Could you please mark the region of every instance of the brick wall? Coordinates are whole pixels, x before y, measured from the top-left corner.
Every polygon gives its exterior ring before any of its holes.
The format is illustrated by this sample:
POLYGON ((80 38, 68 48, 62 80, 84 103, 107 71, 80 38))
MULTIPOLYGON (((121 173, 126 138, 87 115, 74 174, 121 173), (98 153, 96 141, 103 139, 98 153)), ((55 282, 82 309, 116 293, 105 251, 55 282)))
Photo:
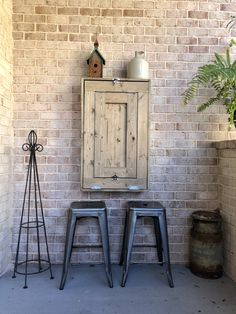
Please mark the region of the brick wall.
POLYGON ((230 276, 236 282, 236 245, 235 241, 236 233, 236 211, 235 209, 236 199, 236 141, 223 141, 218 143, 217 144, 218 151, 219 157, 219 196, 221 213, 223 220, 224 249, 224 270, 228 276, 230 276))
MULTIPOLYGON (((228 138, 227 123, 227 115, 222 107, 214 106, 202 114, 196 113, 196 105, 205 98, 206 90, 200 91, 199 98, 186 108, 180 107, 181 93, 199 65, 212 59, 214 52, 224 51, 229 34, 224 27, 236 8, 236 4, 226 0, 204 1, 169 1, 57 0, 14 0, 13 16, 14 38, 14 94, 15 102, 14 119, 15 141, 15 165, 14 169, 15 187, 15 205, 13 251, 15 246, 24 186, 27 161, 26 154, 20 149, 31 129, 37 130, 39 140, 45 147, 43 152, 38 155, 41 186, 52 260, 58 263, 62 261, 66 222, 66 211, 71 201, 82 199, 105 200, 109 209, 109 215, 112 261, 117 262, 120 250, 125 208, 127 199, 153 199, 161 201, 167 208, 169 229, 171 256, 173 262, 182 263, 188 261, 189 216, 194 209, 213 209, 218 206, 217 195, 217 156, 212 141, 228 138), (87 75, 86 60, 93 48, 94 33, 98 33, 99 47, 106 61, 104 77, 126 77, 126 64, 134 55, 135 50, 143 50, 150 65, 151 91, 150 104, 150 190, 143 193, 89 193, 80 191, 80 79, 87 75)), ((84 221, 77 233, 77 240, 93 242, 99 238, 97 224, 84 221)), ((147 219, 139 222, 137 241, 141 242, 154 241, 151 222, 147 219)), ((74 261, 101 261, 102 255, 98 249, 84 249, 73 256, 74 261)), ((155 248, 135 249, 132 260, 154 262, 156 258, 155 248)), ((35 252, 32 244, 32 254, 35 252)))
POLYGON ((11 1, 0 1, 0 183, 1 181, 0 190, 0 275, 9 267, 11 259, 10 251, 11 241, 11 229, 12 195, 11 190, 12 192, 12 145, 13 141, 12 124, 12 112, 13 108, 12 95, 12 51, 13 47, 12 34, 12 10, 11 1))

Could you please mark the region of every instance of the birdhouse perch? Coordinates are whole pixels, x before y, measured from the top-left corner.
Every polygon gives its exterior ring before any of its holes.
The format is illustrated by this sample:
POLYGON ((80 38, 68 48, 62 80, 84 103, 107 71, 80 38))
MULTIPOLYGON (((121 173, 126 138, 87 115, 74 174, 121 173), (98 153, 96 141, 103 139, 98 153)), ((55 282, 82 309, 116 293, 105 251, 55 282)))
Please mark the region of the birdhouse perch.
POLYGON ((105 65, 105 60, 99 51, 98 48, 99 45, 97 39, 96 39, 94 43, 94 49, 87 60, 87 64, 89 65, 88 74, 89 77, 103 77, 103 65, 105 65))

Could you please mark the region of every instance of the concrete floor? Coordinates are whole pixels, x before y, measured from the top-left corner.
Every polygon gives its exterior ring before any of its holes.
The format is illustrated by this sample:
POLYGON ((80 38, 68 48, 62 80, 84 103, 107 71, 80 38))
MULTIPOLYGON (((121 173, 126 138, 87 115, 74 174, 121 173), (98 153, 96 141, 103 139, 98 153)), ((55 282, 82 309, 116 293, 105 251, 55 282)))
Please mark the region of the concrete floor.
POLYGON ((232 314, 236 314, 236 284, 226 277, 214 280, 208 280, 197 277, 190 273, 188 269, 183 266, 172 266, 175 288, 169 288, 166 277, 161 266, 152 264, 146 265, 135 264, 130 266, 129 276, 125 288, 119 286, 122 270, 120 266, 112 264, 113 274, 114 288, 108 288, 103 265, 87 265, 71 266, 69 272, 64 290, 62 291, 58 290, 61 273, 61 266, 53 266, 53 272, 56 279, 50 280, 48 271, 37 275, 29 276, 28 281, 28 289, 23 289, 24 279, 23 275, 19 275, 14 279, 11 278, 13 272, 9 272, 0 278, 0 314, 127 314, 216 314, 221 313, 232 314))

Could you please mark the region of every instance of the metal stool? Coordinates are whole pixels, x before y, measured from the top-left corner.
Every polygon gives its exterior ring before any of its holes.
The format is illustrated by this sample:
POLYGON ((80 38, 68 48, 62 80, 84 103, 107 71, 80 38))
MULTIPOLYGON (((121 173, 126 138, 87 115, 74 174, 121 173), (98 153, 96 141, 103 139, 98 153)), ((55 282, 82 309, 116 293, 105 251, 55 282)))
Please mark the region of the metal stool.
POLYGON ((128 204, 128 209, 126 213, 125 226, 124 232, 122 249, 121 254, 120 265, 123 265, 123 274, 121 284, 122 287, 124 287, 127 279, 129 266, 130 262, 136 223, 138 217, 152 217, 154 221, 154 225, 157 245, 158 260, 161 265, 164 264, 169 284, 170 287, 174 287, 171 269, 169 253, 168 235, 167 230, 166 213, 165 209, 159 202, 151 201, 129 201, 128 204), (164 254, 164 260, 162 259, 164 254))
POLYGON ((106 274, 109 285, 112 289, 113 285, 111 267, 110 259, 109 242, 108 232, 107 213, 106 207, 104 202, 80 201, 78 202, 72 202, 69 211, 67 229, 64 257, 62 274, 60 286, 60 290, 64 289, 64 287, 68 271, 68 269, 73 247, 80 247, 73 244, 77 218, 78 219, 85 217, 94 217, 98 218, 99 225, 100 227, 102 244, 104 256, 106 274))

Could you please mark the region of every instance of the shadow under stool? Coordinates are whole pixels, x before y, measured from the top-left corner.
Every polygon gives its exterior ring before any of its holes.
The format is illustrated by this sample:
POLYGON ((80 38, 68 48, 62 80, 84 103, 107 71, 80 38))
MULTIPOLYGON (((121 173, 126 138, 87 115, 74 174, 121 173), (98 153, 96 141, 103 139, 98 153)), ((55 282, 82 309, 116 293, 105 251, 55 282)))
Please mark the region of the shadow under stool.
MULTIPOLYGON (((159 202, 155 201, 129 201, 128 204, 128 209, 126 212, 125 224, 123 240, 120 262, 120 265, 123 265, 123 274, 121 284, 122 287, 124 287, 126 283, 131 257, 132 250, 135 231, 136 222, 138 218, 143 217, 152 217, 154 221, 154 226, 157 245, 157 252, 158 256, 159 264, 164 265, 166 271, 168 282, 170 287, 174 287, 174 285, 171 270, 169 251, 168 234, 167 229, 166 210, 159 202)), ((146 246, 144 245, 137 245, 140 246, 146 246)))
POLYGON ((64 256, 63 267, 61 281, 60 286, 60 290, 63 290, 68 272, 69 263, 71 258, 72 250, 74 248, 79 247, 79 245, 73 245, 76 226, 76 222, 80 219, 86 217, 93 217, 97 218, 100 228, 103 252, 104 256, 105 267, 108 283, 111 288, 113 287, 112 275, 110 258, 109 239, 108 232, 107 211, 105 203, 100 201, 79 201, 71 203, 68 214, 68 219, 66 237, 64 256))

